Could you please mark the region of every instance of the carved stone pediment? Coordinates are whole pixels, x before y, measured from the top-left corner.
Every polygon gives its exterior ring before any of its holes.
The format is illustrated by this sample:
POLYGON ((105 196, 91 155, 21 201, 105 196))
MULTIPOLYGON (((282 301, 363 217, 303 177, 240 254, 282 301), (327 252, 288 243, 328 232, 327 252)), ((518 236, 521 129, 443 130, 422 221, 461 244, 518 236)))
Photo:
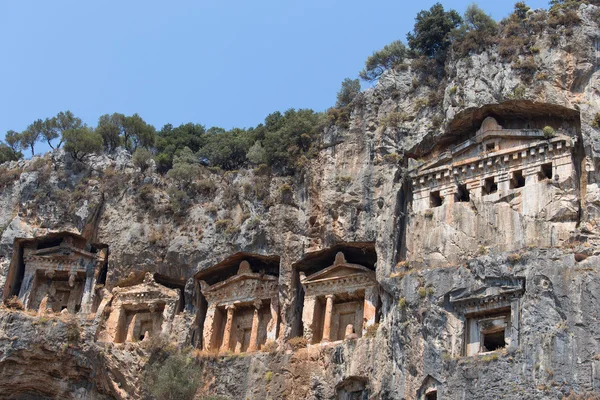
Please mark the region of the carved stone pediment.
POLYGON ((375 272, 364 266, 357 264, 348 263, 341 252, 336 255, 334 264, 307 277, 302 272, 300 275, 300 280, 306 291, 314 295, 327 294, 356 291, 376 284, 375 272))
POLYGON ((242 261, 239 266, 238 273, 224 281, 215 284, 210 287, 205 281, 200 281, 201 291, 209 302, 223 303, 244 302, 252 302, 256 300, 267 299, 277 295, 278 291, 278 278, 274 276, 252 272, 250 265, 247 261, 242 261))
POLYGON ((92 255, 73 253, 66 254, 63 252, 59 252, 42 255, 30 255, 24 256, 24 263, 39 270, 49 269, 54 270, 73 270, 85 272, 90 265, 97 267, 102 261, 101 259, 92 255))
POLYGON ((301 283, 309 284, 326 280, 330 280, 343 279, 355 275, 365 275, 368 277, 374 277, 375 273, 371 270, 363 266, 355 264, 346 264, 342 265, 334 265, 305 278, 301 283))
POLYGON ((147 273, 143 283, 134 286, 126 287, 115 287, 112 292, 116 300, 125 303, 146 303, 158 300, 177 301, 179 298, 179 294, 176 290, 168 288, 155 282, 151 274, 147 273))
POLYGON ((449 294, 449 301, 455 309, 462 311, 466 313, 476 311, 481 308, 498 308, 510 305, 510 301, 516 298, 521 297, 525 289, 525 278, 510 278, 488 278, 478 284, 468 288, 461 288, 453 290, 449 294))
POLYGON ((520 163, 522 159, 532 154, 541 154, 549 150, 555 155, 568 152, 573 143, 572 139, 568 136, 563 134, 557 134, 551 138, 546 138, 542 129, 505 129, 492 117, 488 117, 483 122, 475 136, 461 143, 449 147, 429 161, 410 172, 410 176, 414 179, 413 184, 417 186, 422 184, 429 179, 440 180, 450 180, 464 176, 468 170, 479 171, 484 164, 489 166, 499 163, 505 168, 511 164, 520 163), (494 145, 490 151, 482 147, 482 143, 500 143, 500 148, 494 145), (534 153, 529 153, 533 149, 534 153))
POLYGON ((278 291, 277 287, 278 283, 276 277, 254 273, 243 273, 245 274, 235 276, 211 286, 201 283, 202 293, 209 302, 249 302, 261 299, 269 299, 274 296, 276 296, 278 291))
POLYGON ((340 251, 336 256, 334 264, 307 277, 302 274, 301 277, 301 282, 304 284, 309 284, 326 280, 330 280, 343 279, 355 275, 364 275, 375 280, 375 273, 367 267, 357 264, 348 263, 344 256, 340 251))

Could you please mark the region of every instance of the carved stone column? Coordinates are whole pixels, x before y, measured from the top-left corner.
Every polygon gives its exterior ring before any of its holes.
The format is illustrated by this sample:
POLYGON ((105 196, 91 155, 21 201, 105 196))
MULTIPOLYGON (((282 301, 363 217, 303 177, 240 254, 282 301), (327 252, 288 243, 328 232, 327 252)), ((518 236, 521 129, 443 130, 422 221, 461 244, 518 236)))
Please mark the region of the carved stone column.
MULTIPOLYGON (((18 297, 21 301, 26 309, 32 308, 30 303, 35 294, 31 292, 38 288, 35 287, 40 285, 36 282, 41 278, 36 278, 36 270, 33 268, 27 268, 26 266, 23 278, 20 291, 18 297)), ((46 278, 51 279, 54 275, 54 270, 50 270, 46 272, 46 278)))
POLYGON ((174 317, 176 313, 175 308, 178 302, 169 302, 165 304, 165 306, 162 315, 161 334, 168 337, 171 332, 172 325, 174 317))
POLYGON ((126 332, 125 342, 133 342, 134 338, 133 334, 136 329, 135 329, 139 323, 138 318, 138 314, 135 314, 132 318, 126 332))
POLYGON ((313 344, 319 340, 318 337, 313 337, 317 335, 315 332, 315 309, 317 302, 316 296, 312 296, 306 295, 304 301, 302 312, 303 336, 307 339, 308 343, 313 344))
MULTIPOLYGON (((94 270, 87 270, 86 276, 81 303, 81 310, 83 314, 89 314, 91 310, 92 303, 93 303, 95 283, 94 270)), ((72 287, 71 281, 68 282, 72 287)))
POLYGON ((277 338, 277 331, 279 320, 279 316, 278 297, 274 295, 271 299, 269 304, 271 317, 267 325, 267 340, 275 341, 277 338))
POLYGON ((235 309, 235 305, 226 306, 227 314, 227 318, 221 347, 220 351, 228 351, 230 348, 230 343, 232 330, 233 318, 235 309))
POLYGON ((202 326, 203 337, 202 341, 204 350, 209 350, 216 349, 217 345, 217 336, 215 332, 217 330, 215 326, 216 318, 217 308, 215 303, 209 303, 205 318, 203 328, 202 326))
MULTIPOLYGON (((362 330, 363 336, 366 332, 366 328, 374 324, 376 319, 376 310, 378 303, 379 294, 376 286, 370 286, 365 289, 365 295, 363 309, 363 323, 362 330)), ((356 332, 359 332, 359 329, 356 329, 356 332)))
POLYGON ((333 303, 334 295, 326 295, 326 304, 324 320, 323 333, 323 337, 322 342, 329 342, 331 339, 331 331, 333 312, 333 303))
POLYGON ((259 316, 261 304, 262 302, 258 301, 254 303, 255 307, 253 317, 250 337, 250 341, 248 351, 254 351, 258 350, 258 340, 259 320, 259 316))

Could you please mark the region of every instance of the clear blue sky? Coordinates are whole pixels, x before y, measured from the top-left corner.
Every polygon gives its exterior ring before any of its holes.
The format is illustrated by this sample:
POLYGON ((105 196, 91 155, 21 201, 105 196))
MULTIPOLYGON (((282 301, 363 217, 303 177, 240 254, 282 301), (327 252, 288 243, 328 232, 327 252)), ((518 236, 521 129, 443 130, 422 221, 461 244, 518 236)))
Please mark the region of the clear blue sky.
MULTIPOLYGON (((227 128, 255 126, 270 112, 292 108, 310 108, 320 111, 333 105, 342 80, 347 77, 356 77, 369 54, 394 40, 403 39, 412 28, 417 12, 430 7, 435 1, 396 1, 316 0, 290 1, 274 0, 242 1, 156 1, 6 0, 0 2, 0 138, 9 129, 20 131, 35 119, 50 117, 68 108, 90 125, 95 125, 100 114, 117 112, 128 114, 137 113, 159 129, 166 123, 178 124, 188 122, 227 128)), ((516 0, 489 2, 479 1, 479 5, 498 20, 509 14, 516 0)), ((462 13, 471 0, 442 0, 446 9, 453 8, 462 13)), ((529 0, 528 5, 533 8, 547 7, 548 0, 529 0)), ((36 153, 48 149, 40 144, 36 153)))

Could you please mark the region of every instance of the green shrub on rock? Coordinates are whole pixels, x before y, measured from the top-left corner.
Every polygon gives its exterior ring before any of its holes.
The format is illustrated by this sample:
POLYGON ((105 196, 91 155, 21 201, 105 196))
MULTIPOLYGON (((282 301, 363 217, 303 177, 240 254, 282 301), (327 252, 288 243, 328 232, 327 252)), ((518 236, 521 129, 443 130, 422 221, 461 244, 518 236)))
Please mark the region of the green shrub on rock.
POLYGON ((550 126, 545 126, 543 129, 543 133, 545 138, 549 139, 555 136, 555 129, 550 126))
POLYGON ((592 127, 596 128, 596 129, 600 128, 600 112, 598 113, 596 113, 594 118, 592 122, 592 127))
POLYGON ((187 356, 183 353, 170 354, 164 361, 152 364, 144 376, 145 386, 150 393, 157 399, 166 400, 189 400, 193 399, 200 381, 200 376, 199 372, 195 367, 195 363, 193 358, 187 356))
POLYGON ((171 209, 175 215, 181 215, 185 213, 191 203, 189 196, 183 191, 173 187, 170 187, 167 192, 169 196, 170 200, 171 209))
POLYGON ((150 167, 152 158, 152 153, 148 149, 144 148, 137 148, 133 154, 132 159, 135 166, 140 168, 141 172, 146 171, 150 167))

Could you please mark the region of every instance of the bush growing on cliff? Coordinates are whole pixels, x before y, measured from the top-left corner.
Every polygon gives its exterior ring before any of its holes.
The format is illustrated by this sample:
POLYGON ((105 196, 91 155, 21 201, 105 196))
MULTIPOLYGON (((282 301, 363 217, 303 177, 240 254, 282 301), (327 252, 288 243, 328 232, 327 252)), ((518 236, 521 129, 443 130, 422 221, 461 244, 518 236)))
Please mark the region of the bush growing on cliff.
POLYGON ((195 179, 199 178, 202 174, 202 169, 200 165, 196 164, 184 163, 176 163, 172 169, 167 172, 167 177, 177 182, 181 188, 185 189, 189 187, 195 179))
POLYGON ((123 127, 123 121, 125 117, 124 114, 114 113, 111 115, 107 114, 100 116, 98 122, 96 130, 102 137, 105 150, 111 151, 117 148, 121 143, 121 138, 123 127))
POLYGON ((172 212, 176 215, 181 215, 185 214, 191 203, 190 197, 183 191, 174 187, 170 187, 167 191, 168 195, 169 195, 170 205, 172 212))
POLYGON ((144 376, 145 386, 150 393, 157 399, 166 400, 186 400, 193 399, 200 381, 200 373, 196 367, 194 359, 181 352, 169 355, 161 362, 155 362, 149 367, 144 376))
POLYGON ((135 166, 139 167, 142 173, 146 171, 150 167, 152 158, 152 153, 148 149, 144 148, 139 148, 132 154, 132 161, 135 166))
POLYGON ((392 68, 401 64, 405 59, 407 52, 406 46, 401 41, 397 40, 387 45, 382 49, 375 52, 370 56, 367 59, 365 63, 365 67, 359 74, 360 78, 366 81, 373 81, 379 78, 385 70, 392 68))
POLYGON ((194 154, 206 143, 205 133, 206 135, 206 130, 204 126, 199 124, 187 123, 174 128, 171 124, 167 124, 157 133, 155 146, 157 151, 156 160, 158 171, 164 173, 173 167, 174 158, 187 148, 194 154))
POLYGON ((16 161, 23 157, 23 154, 20 152, 16 152, 11 148, 5 144, 1 142, 0 143, 0 164, 11 161, 16 161))
POLYGON ((288 344, 289 344, 293 351, 295 351, 299 350, 308 346, 308 341, 306 338, 302 337, 293 337, 288 340, 288 344))
POLYGON ((251 136, 241 129, 236 129, 226 132, 213 133, 206 135, 206 143, 197 154, 209 160, 211 165, 220 167, 225 170, 234 170, 243 167, 246 161, 246 155, 251 146, 254 142, 251 136))
POLYGON ((262 139, 262 144, 266 151, 267 155, 267 164, 280 174, 287 175, 294 174, 297 169, 297 163, 300 156, 310 154, 311 149, 316 143, 318 137, 320 125, 323 119, 323 114, 317 113, 310 109, 291 109, 282 114, 278 112, 269 115, 265 120, 265 125, 257 128, 253 131, 259 141, 262 139))
POLYGON ((63 132, 63 139, 65 143, 64 148, 76 161, 83 161, 88 156, 102 150, 103 142, 102 136, 85 125, 78 128, 67 130, 63 132))
POLYGON ((265 150, 260 142, 261 141, 256 141, 250 148, 247 153, 247 159, 252 163, 256 165, 264 165, 267 161, 267 155, 265 150))
POLYGON ((345 107, 349 105, 352 101, 360 92, 360 83, 358 79, 354 79, 346 78, 343 82, 340 90, 337 95, 336 108, 345 107))
POLYGON ((445 61, 447 50, 451 44, 451 34, 456 27, 462 22, 461 16, 454 10, 446 11, 440 3, 436 3, 428 10, 422 10, 416 15, 413 31, 407 34, 407 41, 410 47, 416 54, 425 56, 431 59, 435 59, 442 63, 445 61))
POLYGON ((592 127, 596 128, 596 129, 600 128, 600 112, 598 113, 596 113, 592 122, 592 127))
POLYGON ((543 129, 544 138, 549 139, 555 136, 555 129, 550 126, 545 126, 543 129))
POLYGON ((585 4, 600 5, 600 0, 550 0, 549 3, 550 7, 550 11, 558 11, 568 9, 572 9, 579 8, 580 4, 585 4))
POLYGON ((497 24, 491 17, 475 4, 468 6, 464 14, 464 23, 452 33, 452 48, 458 57, 463 57, 473 53, 480 53, 485 47, 489 45, 497 31, 497 24))

